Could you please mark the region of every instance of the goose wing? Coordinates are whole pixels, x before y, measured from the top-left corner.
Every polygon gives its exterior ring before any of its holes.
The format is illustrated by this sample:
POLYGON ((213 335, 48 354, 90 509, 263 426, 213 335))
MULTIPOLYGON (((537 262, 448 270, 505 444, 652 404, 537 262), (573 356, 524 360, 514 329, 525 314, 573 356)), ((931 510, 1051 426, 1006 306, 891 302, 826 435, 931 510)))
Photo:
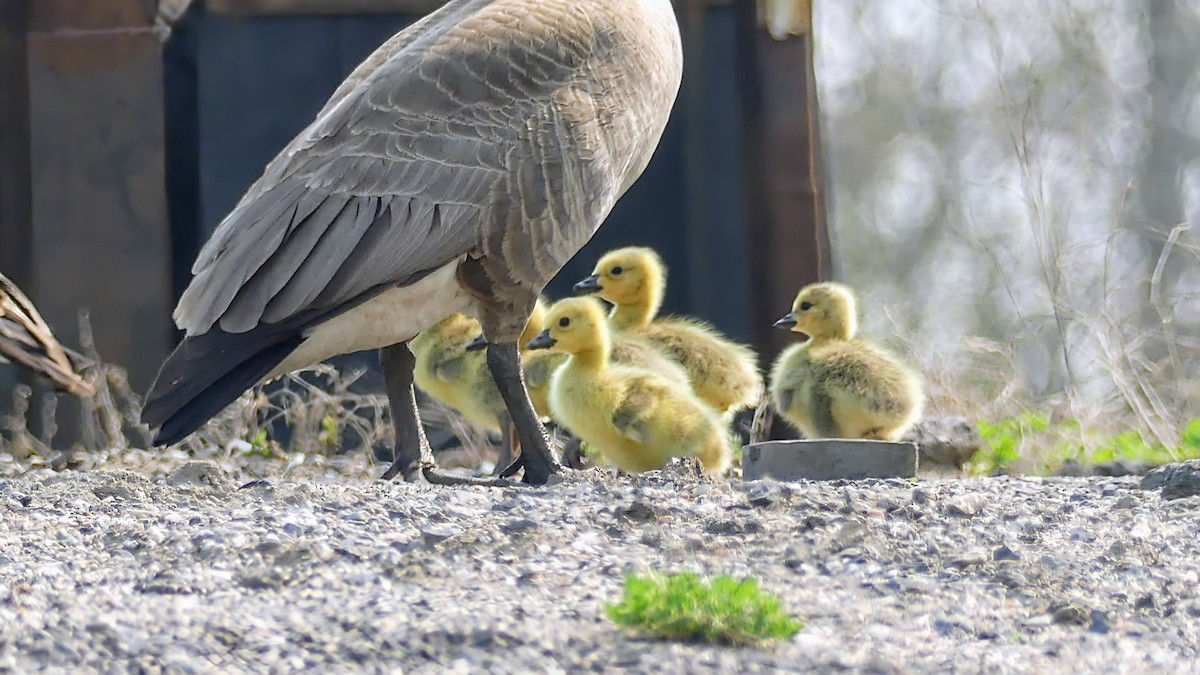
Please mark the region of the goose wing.
POLYGON ((209 239, 193 266, 194 277, 175 311, 176 324, 190 335, 204 334, 216 324, 225 332, 239 333, 297 316, 326 314, 392 286, 406 284, 475 249, 493 222, 512 213, 540 213, 555 177, 531 138, 540 120, 553 116, 553 95, 578 77, 595 48, 596 34, 586 12, 567 0, 455 0, 385 44, 346 81, 311 125, 283 150, 209 239))

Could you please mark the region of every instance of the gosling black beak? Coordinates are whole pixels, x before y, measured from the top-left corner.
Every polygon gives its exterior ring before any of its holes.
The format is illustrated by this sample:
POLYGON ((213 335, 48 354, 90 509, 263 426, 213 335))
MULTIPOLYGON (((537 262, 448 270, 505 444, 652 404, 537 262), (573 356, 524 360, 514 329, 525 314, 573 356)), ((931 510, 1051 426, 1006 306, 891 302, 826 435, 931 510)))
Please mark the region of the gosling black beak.
POLYGON ((531 349, 546 349, 555 345, 557 341, 550 336, 549 329, 545 329, 533 338, 527 346, 531 349))
POLYGON ((773 326, 780 329, 789 330, 796 326, 796 321, 793 315, 789 313, 775 322, 773 326))
POLYGON ((591 275, 576 283, 573 287, 573 291, 577 294, 595 293, 602 290, 600 283, 600 277, 597 275, 591 275))
POLYGON ((484 350, 488 345, 486 338, 481 334, 471 341, 465 346, 465 350, 469 352, 484 350))

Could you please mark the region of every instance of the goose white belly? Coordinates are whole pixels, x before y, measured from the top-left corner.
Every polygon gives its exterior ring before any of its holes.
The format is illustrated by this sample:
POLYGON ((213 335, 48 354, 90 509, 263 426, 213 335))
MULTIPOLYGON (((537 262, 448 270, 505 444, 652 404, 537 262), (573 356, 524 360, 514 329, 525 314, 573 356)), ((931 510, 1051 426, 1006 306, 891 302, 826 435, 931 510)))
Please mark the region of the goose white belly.
POLYGON ((457 312, 474 314, 474 302, 457 281, 456 270, 461 260, 455 260, 429 274, 414 284, 385 291, 358 306, 308 330, 304 341, 264 379, 269 379, 325 360, 338 355, 379 348, 407 341, 447 316, 457 312))

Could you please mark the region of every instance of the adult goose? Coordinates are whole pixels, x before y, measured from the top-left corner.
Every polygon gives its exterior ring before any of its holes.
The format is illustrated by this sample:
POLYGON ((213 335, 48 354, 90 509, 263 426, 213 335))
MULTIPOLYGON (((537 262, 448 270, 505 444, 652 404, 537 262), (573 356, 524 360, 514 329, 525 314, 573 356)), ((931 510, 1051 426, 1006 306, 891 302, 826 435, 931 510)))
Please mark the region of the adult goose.
POLYGON ((379 348, 396 432, 396 459, 383 478, 440 480, 418 420, 412 383, 414 359, 405 342, 450 314, 460 312, 479 319, 488 342, 487 361, 519 436, 526 482, 543 482, 558 469, 523 385, 516 342, 540 291, 590 237, 646 166, 661 136, 680 85, 682 58, 679 31, 670 0, 453 0, 384 43, 345 80, 314 120, 269 165, 204 246, 192 267, 193 277, 172 316, 186 336, 163 365, 147 397, 142 419, 157 430, 156 445, 181 440, 256 383, 339 354, 379 348))
POLYGON ((84 359, 66 350, 59 342, 30 300, 10 279, 0 273, 0 363, 13 362, 49 379, 56 388, 77 396, 89 396, 95 393, 94 385, 79 375, 76 363, 84 359))

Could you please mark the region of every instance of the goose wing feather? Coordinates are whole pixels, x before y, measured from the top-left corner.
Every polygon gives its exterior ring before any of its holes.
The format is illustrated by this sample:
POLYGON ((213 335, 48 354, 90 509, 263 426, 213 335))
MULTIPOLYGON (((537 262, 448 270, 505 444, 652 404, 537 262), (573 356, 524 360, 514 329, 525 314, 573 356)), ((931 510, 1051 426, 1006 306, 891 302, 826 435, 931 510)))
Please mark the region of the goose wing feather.
MULTIPOLYGON (((536 119, 553 117, 554 94, 580 76, 594 50, 597 37, 586 12, 565 0, 455 0, 383 45, 340 87, 314 122, 281 152, 218 228, 195 260, 193 279, 175 311, 176 324, 190 335, 205 334, 215 323, 227 332, 247 332, 261 323, 278 323, 307 310, 333 308, 393 285, 405 284, 473 250, 486 233, 498 200, 508 198, 507 181, 546 176, 544 156, 527 138, 536 119)), ((545 205, 517 203, 506 207, 535 213, 545 205)), ((515 190, 539 202, 545 190, 515 190)))

